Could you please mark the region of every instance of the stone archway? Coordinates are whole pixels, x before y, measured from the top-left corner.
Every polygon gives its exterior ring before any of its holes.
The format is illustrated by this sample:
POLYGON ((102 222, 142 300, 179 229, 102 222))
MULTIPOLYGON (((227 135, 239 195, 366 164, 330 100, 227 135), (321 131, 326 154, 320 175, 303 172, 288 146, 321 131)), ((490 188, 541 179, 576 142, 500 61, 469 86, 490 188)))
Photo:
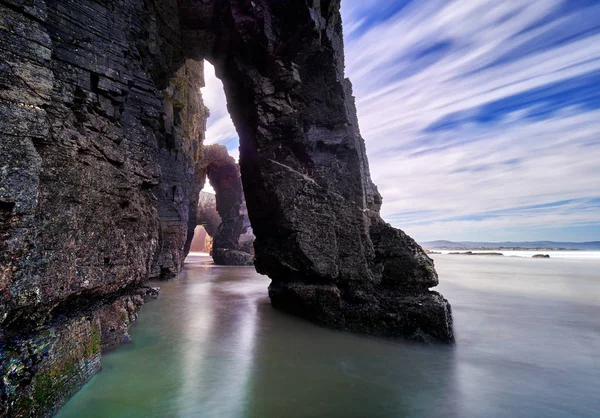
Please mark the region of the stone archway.
POLYGON ((221 223, 221 218, 216 208, 216 196, 212 193, 201 191, 199 197, 196 221, 198 226, 202 226, 208 235, 212 240, 216 234, 221 223))
POLYGON ((207 59, 213 63, 224 84, 229 110, 240 138, 240 167, 249 216, 255 235, 256 269, 273 280, 268 291, 273 305, 327 326, 360 332, 429 341, 453 342, 450 304, 439 294, 428 289, 439 284, 433 262, 413 239, 383 221, 379 215, 382 199, 370 178, 364 141, 360 135, 351 84, 344 76, 343 42, 339 0, 309 1, 284 0, 275 2, 266 0, 213 2, 188 0, 179 4, 185 44, 190 57, 207 59), (198 49, 198 39, 205 40, 198 49))
POLYGON ((345 80, 340 0, 140 0, 121 2, 118 8, 111 0, 0 0, 0 49, 3 64, 0 68, 0 345, 0 416, 48 416, 100 368, 101 353, 128 338, 127 329, 144 300, 157 292, 144 286, 149 278, 172 278, 181 270, 195 226, 201 173, 198 169, 207 114, 198 88, 203 84, 202 59, 211 60, 224 84, 229 109, 240 138, 240 170, 248 212, 255 236, 255 267, 273 280, 268 292, 274 306, 337 329, 425 341, 453 342, 451 307, 441 294, 428 290, 439 282, 432 261, 409 236, 385 223, 378 214, 382 199, 371 181, 364 143, 360 135, 350 81, 345 80))
POLYGON ((197 223, 206 225, 206 231, 213 239, 211 255, 215 263, 219 265, 252 265, 254 260, 254 252, 253 245, 254 237, 247 213, 246 204, 243 193, 239 167, 234 158, 229 155, 226 147, 221 145, 210 145, 204 147, 199 172, 202 179, 207 178, 216 193, 214 205, 204 199, 199 200, 197 215, 197 223))

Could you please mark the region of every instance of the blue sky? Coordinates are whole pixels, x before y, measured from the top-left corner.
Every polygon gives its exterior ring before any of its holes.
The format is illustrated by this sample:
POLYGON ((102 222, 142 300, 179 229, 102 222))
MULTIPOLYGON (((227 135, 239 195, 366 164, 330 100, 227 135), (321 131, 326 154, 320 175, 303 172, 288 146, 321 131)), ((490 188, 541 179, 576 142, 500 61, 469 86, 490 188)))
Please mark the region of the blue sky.
MULTIPOLYGON (((346 49, 346 73, 353 82, 362 134, 366 141, 372 175, 384 198, 383 218, 421 241, 437 239, 484 241, 523 240, 600 241, 600 0, 342 0, 346 49)), ((225 107, 222 86, 208 67, 206 88, 202 90, 211 112, 206 141, 224 143, 236 155, 238 140, 225 107)))

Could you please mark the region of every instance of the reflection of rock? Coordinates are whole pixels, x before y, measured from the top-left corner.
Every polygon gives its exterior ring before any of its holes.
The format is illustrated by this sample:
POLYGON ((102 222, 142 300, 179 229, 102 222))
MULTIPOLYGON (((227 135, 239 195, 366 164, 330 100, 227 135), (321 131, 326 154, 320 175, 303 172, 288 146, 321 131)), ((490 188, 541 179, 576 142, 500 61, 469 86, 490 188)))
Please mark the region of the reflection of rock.
POLYGON ((221 265, 252 265, 254 258, 253 244, 254 238, 248 217, 246 205, 243 194, 239 168, 233 157, 229 156, 227 148, 221 145, 211 145, 204 148, 201 166, 216 194, 214 197, 205 196, 209 193, 201 193, 198 212, 198 223, 207 226, 207 231, 213 238, 212 256, 215 263, 221 265), (218 217, 219 223, 216 223, 218 217))
POLYGON ((546 254, 536 254, 531 257, 533 258, 550 258, 550 255, 546 254))

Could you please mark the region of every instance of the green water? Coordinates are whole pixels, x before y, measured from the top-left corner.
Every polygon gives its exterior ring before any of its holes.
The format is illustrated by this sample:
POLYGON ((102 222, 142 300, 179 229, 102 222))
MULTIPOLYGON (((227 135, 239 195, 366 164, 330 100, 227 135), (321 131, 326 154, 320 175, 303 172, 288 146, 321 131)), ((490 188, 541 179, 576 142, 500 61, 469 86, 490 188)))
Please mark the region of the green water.
POLYGON ((255 417, 259 418, 307 417, 600 417, 600 276, 600 260, 541 260, 486 257, 443 256, 435 256, 442 283, 439 288, 453 304, 457 337, 457 347, 430 347, 329 331, 271 308, 266 292, 269 280, 248 268, 211 267, 201 258, 191 257, 180 279, 160 284, 163 295, 143 307, 138 323, 131 330, 133 342, 103 357, 103 370, 59 411, 58 418, 105 417, 255 417))

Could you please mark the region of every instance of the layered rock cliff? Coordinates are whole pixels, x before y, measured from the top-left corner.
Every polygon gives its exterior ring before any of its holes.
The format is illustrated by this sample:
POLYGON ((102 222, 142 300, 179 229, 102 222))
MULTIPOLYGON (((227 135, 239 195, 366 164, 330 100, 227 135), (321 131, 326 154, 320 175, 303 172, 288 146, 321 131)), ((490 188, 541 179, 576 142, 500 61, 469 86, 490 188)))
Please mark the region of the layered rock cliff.
MULTIPOLYGON (((0 413, 5 416, 48 416, 99 368, 101 350, 127 338, 127 329, 142 301, 156 293, 143 285, 150 278, 173 278, 181 268, 195 227, 198 196, 205 178, 200 165, 206 116, 199 89, 203 82, 202 59, 212 61, 224 83, 229 109, 240 137, 240 169, 248 215, 255 236, 255 268, 273 279, 269 292, 273 305, 333 328, 427 341, 453 342, 450 306, 442 296, 428 289, 438 283, 433 262, 411 238, 380 219, 381 198, 370 178, 364 143, 359 132, 350 82, 345 78, 339 0, 177 0, 0 0, 0 322, 0 413)), ((243 203, 235 196, 234 205, 243 213, 243 203)))
POLYGON ((142 300, 137 296, 144 281, 152 277, 174 277, 182 265, 189 226, 193 225, 199 186, 195 171, 204 132, 204 110, 198 87, 203 84, 203 62, 186 60, 182 48, 176 2, 61 0, 1 0, 0 5, 0 275, 0 416, 44 416, 60 405, 62 400, 98 369, 99 348, 110 339, 126 339, 126 329, 142 300), (113 303, 128 305, 115 321, 113 303), (108 336, 120 332, 121 337, 108 336))

